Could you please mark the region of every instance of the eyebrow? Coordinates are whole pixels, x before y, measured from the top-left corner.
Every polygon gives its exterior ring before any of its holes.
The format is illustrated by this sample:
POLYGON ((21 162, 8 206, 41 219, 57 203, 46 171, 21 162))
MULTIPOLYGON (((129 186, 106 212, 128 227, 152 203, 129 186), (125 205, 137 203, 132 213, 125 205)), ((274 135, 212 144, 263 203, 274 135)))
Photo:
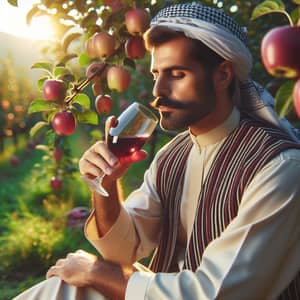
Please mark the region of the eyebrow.
MULTIPOLYGON (((190 68, 178 65, 173 65, 175 66, 166 67, 168 68, 163 69, 163 72, 169 72, 173 70, 177 70, 188 71, 192 70, 190 68)), ((152 70, 151 68, 151 73, 154 74, 154 73, 158 73, 158 70, 153 68, 152 70)))

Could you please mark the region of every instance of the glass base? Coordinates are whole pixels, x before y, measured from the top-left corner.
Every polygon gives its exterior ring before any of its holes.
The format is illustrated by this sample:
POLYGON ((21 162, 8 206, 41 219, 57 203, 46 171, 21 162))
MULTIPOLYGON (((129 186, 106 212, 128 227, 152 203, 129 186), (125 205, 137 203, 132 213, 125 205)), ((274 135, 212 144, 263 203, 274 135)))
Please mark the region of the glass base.
POLYGON ((82 175, 81 178, 92 190, 103 196, 108 197, 109 195, 107 191, 103 188, 101 184, 104 176, 106 175, 104 175, 100 176, 93 179, 91 179, 87 177, 82 175))

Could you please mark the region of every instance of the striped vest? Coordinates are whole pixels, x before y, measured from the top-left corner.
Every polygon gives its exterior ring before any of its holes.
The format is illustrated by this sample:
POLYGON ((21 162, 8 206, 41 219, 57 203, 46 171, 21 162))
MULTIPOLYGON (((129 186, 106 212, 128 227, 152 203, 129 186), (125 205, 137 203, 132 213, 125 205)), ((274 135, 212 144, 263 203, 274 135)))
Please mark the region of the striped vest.
MULTIPOLYGON (((198 201, 198 206, 191 236, 185 257, 184 268, 195 271, 200 264, 203 252, 210 242, 217 238, 236 215, 245 189, 259 170, 273 158, 285 149, 294 148, 300 148, 300 146, 292 141, 282 132, 277 129, 268 127, 258 121, 248 118, 243 118, 238 128, 226 138, 212 164, 204 182, 198 201)), ((188 132, 184 132, 173 139, 164 153, 158 161, 157 182, 157 190, 161 200, 163 215, 162 222, 162 230, 159 245, 155 251, 150 267, 155 272, 169 272, 174 258, 180 219, 180 205, 187 159, 193 145, 188 132)), ((300 300, 300 271, 296 278, 285 291, 279 299, 300 300)))

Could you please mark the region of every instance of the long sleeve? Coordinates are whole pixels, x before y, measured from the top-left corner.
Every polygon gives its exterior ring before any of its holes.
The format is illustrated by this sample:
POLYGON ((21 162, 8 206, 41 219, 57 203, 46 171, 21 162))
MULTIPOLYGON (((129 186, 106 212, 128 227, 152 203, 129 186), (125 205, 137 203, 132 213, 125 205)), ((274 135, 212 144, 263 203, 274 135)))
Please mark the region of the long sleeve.
POLYGON ((136 272, 129 281, 125 298, 129 300, 136 299, 183 299, 187 300, 196 299, 204 300, 209 299, 216 299, 229 300, 236 299, 243 300, 252 299, 263 300, 276 298, 280 293, 296 275, 300 268, 300 228, 299 224, 300 208, 300 187, 298 180, 300 173, 300 150, 289 150, 282 153, 265 166, 255 177, 244 193, 237 217, 231 222, 219 238, 210 243, 203 254, 202 261, 196 272, 185 270, 178 273, 168 274, 163 273, 151 274, 136 272))
POLYGON ((155 185, 156 179, 156 173, 157 155, 150 167, 146 172, 144 177, 144 181, 141 187, 130 195, 123 204, 118 218, 116 222, 105 236, 101 237, 98 236, 94 213, 92 213, 86 223, 85 230, 85 234, 87 238, 105 259, 118 263, 125 264, 131 264, 141 258, 149 256, 152 250, 156 247, 159 236, 161 217, 161 208, 155 185))

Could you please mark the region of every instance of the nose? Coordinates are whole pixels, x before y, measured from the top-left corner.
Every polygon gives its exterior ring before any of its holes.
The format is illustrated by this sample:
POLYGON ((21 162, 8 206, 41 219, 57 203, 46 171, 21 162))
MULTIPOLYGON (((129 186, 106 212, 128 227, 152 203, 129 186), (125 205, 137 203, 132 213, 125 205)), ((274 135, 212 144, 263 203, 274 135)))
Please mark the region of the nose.
POLYGON ((155 81, 152 92, 154 97, 168 97, 170 92, 169 86, 167 80, 162 76, 158 76, 155 81))

